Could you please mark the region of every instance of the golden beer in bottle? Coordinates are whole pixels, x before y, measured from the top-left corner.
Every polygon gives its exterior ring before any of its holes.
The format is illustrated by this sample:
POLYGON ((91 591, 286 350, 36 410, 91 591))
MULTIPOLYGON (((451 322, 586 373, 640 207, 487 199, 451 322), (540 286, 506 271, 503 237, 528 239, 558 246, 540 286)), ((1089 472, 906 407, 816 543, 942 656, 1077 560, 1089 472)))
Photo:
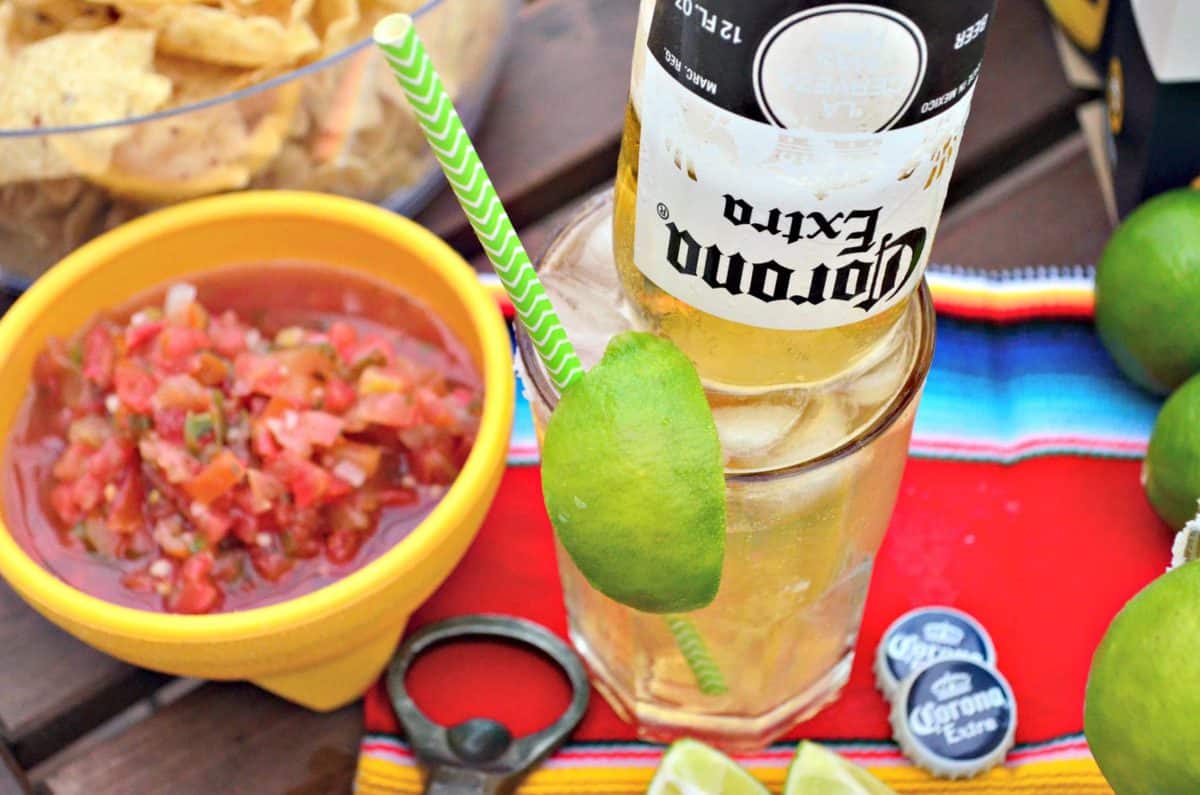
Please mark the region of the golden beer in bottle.
POLYGON ((615 192, 614 251, 623 290, 639 326, 672 339, 692 358, 709 388, 740 394, 817 385, 870 357, 889 339, 921 279, 942 208, 979 68, 993 0, 838 3, 786 0, 746 3, 735 0, 643 0, 615 192))

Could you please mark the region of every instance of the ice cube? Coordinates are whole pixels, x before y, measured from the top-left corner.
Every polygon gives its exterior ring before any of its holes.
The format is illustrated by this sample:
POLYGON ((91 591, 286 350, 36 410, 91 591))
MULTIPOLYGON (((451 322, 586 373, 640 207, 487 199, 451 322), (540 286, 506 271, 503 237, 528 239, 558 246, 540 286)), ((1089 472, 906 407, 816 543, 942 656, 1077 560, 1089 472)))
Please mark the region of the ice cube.
POLYGON ((556 245, 555 262, 571 267, 550 267, 540 272, 541 280, 573 345, 585 368, 590 368, 601 358, 609 340, 615 335, 634 328, 627 313, 623 311, 623 297, 612 255, 611 214, 601 213, 591 217, 556 245))
POLYGON ((899 393, 905 379, 912 366, 909 341, 906 336, 899 345, 887 356, 881 359, 870 368, 845 385, 843 391, 848 400, 863 408, 880 408, 887 404, 899 393))
POLYGON ((745 399, 731 404, 714 406, 713 413, 723 450, 728 462, 762 461, 768 459, 772 450, 785 441, 802 417, 802 404, 798 406, 752 399, 745 399))

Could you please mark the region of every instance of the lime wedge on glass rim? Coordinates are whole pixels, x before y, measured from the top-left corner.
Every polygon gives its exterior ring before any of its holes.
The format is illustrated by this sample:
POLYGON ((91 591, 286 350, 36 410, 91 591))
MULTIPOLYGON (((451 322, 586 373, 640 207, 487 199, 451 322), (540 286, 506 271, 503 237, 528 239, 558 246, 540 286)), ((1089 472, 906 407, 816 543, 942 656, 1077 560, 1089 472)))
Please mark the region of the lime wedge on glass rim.
POLYGON ((713 417, 694 365, 672 342, 642 332, 625 332, 611 339, 601 361, 565 389, 547 425, 542 452, 543 493, 549 517, 564 548, 592 586, 618 602, 650 613, 680 613, 702 608, 716 598, 724 556, 726 515, 723 457, 713 417))
POLYGON ((647 795, 769 795, 768 789, 733 760, 716 750, 695 740, 683 739, 670 746, 664 755, 647 791, 647 795))
POLYGON ((862 768, 850 762, 834 752, 812 742, 805 741, 800 744, 789 770, 782 795, 896 795, 892 789, 862 768))

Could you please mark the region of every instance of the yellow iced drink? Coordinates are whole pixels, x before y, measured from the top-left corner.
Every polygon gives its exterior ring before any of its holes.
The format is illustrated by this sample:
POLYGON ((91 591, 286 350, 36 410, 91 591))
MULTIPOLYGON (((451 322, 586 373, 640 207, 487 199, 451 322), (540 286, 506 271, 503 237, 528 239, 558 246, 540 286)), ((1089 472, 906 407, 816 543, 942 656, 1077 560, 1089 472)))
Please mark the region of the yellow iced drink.
MULTIPOLYGON (((836 696, 848 676, 874 557, 886 530, 902 474, 918 395, 932 351, 932 311, 924 291, 904 309, 883 355, 867 357, 845 377, 830 379, 819 388, 744 399, 708 391, 726 458, 728 530, 720 590, 713 604, 687 615, 728 685, 725 693, 705 696, 662 615, 645 614, 619 604, 592 589, 560 547, 558 556, 571 635, 609 701, 647 737, 662 740, 684 735, 697 736, 729 749, 761 747, 836 696)), ((632 325, 613 267, 609 238, 611 203, 599 200, 557 240, 542 264, 541 279, 586 367, 598 361, 609 338, 632 325)), ((557 399, 523 336, 521 357, 529 371, 525 381, 540 435, 557 399)))

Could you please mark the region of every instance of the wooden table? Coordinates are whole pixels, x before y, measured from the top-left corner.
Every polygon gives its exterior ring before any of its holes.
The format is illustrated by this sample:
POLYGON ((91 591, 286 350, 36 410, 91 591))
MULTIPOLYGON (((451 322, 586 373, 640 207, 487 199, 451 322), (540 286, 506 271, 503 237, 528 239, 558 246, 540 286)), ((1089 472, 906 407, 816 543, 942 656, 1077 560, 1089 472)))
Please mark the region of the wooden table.
MULTIPOLYGON (((34 791, 60 795, 280 793, 336 793, 350 790, 360 729, 358 705, 325 715, 312 714, 246 684, 198 683, 135 669, 84 646, 41 619, 0 582, 0 791, 1 795, 34 791)), ((1086 97, 1065 84, 1040 0, 1000 0, 983 72, 952 185, 948 207, 933 252, 933 261, 992 269, 1029 265, 1095 262, 1109 231, 1098 186, 1075 120, 1075 109, 1086 97)), ((615 169, 637 3, 632 0, 534 0, 523 10, 516 44, 486 125, 480 151, 532 253, 536 253, 581 198, 612 180, 615 169)), ((443 194, 420 218, 484 268, 477 245, 452 198, 443 194)))

